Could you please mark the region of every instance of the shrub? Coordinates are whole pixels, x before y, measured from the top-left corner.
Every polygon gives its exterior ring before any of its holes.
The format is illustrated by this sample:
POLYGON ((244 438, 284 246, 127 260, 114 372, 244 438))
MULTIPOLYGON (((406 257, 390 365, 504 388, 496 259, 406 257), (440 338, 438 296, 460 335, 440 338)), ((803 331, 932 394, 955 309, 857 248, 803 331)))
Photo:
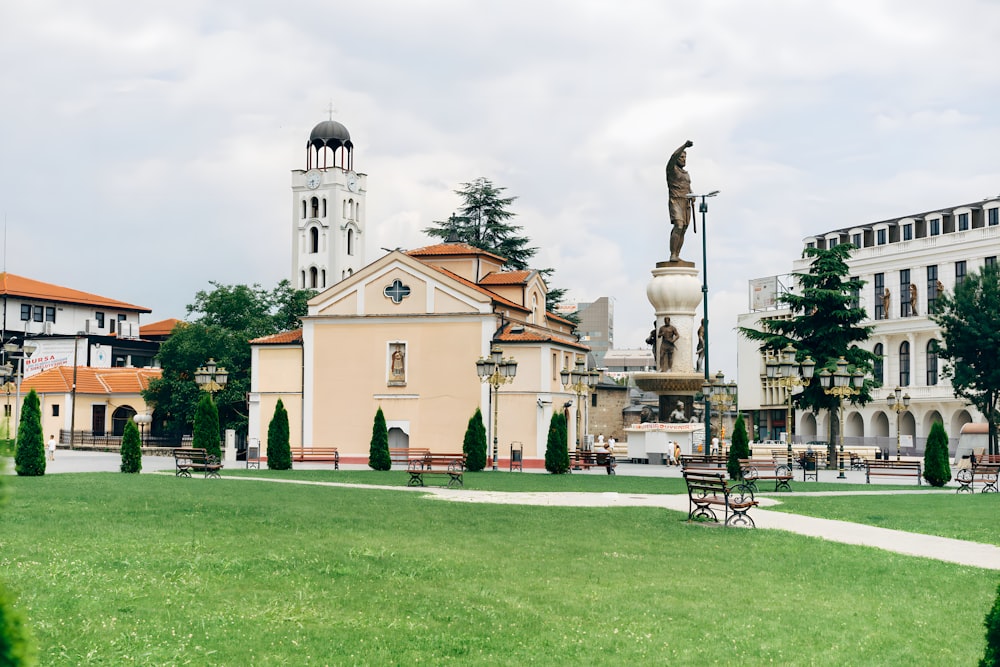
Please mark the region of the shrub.
POLYGON ((195 415, 193 434, 192 447, 205 449, 207 453, 216 456, 221 460, 221 446, 220 425, 217 408, 209 393, 204 393, 198 404, 195 415))
POLYGON ((41 425, 39 400, 36 392, 33 388, 26 397, 24 402, 18 431, 15 458, 15 469, 18 476, 40 476, 45 474, 46 463, 41 425))
POLYGON ((392 464, 389 452, 388 443, 388 433, 385 418, 380 406, 375 415, 370 445, 369 460, 369 467, 375 470, 385 471, 390 470, 392 464))
POLYGON ((486 467, 487 449, 487 438, 481 410, 477 407, 475 413, 469 420, 463 443, 463 451, 466 456, 466 469, 470 471, 481 471, 486 467))
POLYGON ((728 455, 727 466, 727 470, 731 479, 741 479, 742 475, 740 467, 739 459, 745 459, 750 457, 749 441, 742 414, 739 414, 733 428, 731 442, 731 446, 728 455))
POLYGON ((276 404, 273 415, 268 427, 268 434, 266 455, 268 468, 275 470, 292 470, 288 415, 280 397, 276 404))
POLYGON ((568 448, 568 434, 565 416, 560 412, 555 412, 550 420, 545 457, 545 468, 552 474, 564 474, 570 471, 568 448))
POLYGON ((986 648, 983 659, 979 663, 979 667, 1000 667, 1000 586, 998 586, 997 596, 995 600, 992 608, 985 617, 984 624, 986 628, 986 648))
POLYGON ((142 462, 141 441, 137 426, 132 420, 128 420, 125 426, 120 449, 121 455, 120 471, 124 473, 139 473, 142 468, 142 462))
POLYGON ((951 474, 948 456, 948 437, 941 422, 934 422, 927 439, 924 457, 924 469, 923 476, 928 483, 936 487, 943 487, 951 478, 951 474))
POLYGON ((19 612, 13 607, 8 593, 2 584, 0 584, 0 665, 15 667, 33 665, 37 664, 34 649, 27 629, 19 612))

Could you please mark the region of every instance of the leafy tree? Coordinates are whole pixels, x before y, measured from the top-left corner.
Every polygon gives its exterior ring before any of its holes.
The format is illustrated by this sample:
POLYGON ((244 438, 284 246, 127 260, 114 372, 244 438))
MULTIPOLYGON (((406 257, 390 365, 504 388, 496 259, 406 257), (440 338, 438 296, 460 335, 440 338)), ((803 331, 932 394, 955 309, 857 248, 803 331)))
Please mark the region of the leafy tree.
POLYGON ((379 407, 376 413, 373 424, 372 437, 370 442, 369 467, 375 470, 385 471, 390 470, 392 464, 388 446, 388 433, 386 421, 381 407, 379 407))
POLYGON ((141 438, 137 427, 132 420, 128 420, 125 426, 120 448, 121 458, 120 471, 124 473, 141 473, 142 465, 141 438))
POLYGON ((17 433, 17 440, 15 458, 15 470, 18 476, 41 476, 45 474, 46 464, 40 414, 40 405, 37 393, 32 389, 24 400, 19 427, 17 433))
POLYGON ((935 421, 932 426, 926 442, 924 457, 923 476, 928 483, 936 487, 943 487, 951 478, 951 474, 949 462, 948 437, 941 422, 935 421))
POLYGON ((570 472, 570 464, 568 450, 568 431, 565 415, 561 412, 554 412, 550 421, 545 458, 545 468, 552 474, 564 474, 570 472))
POLYGON ((470 471, 481 471, 486 467, 487 449, 487 441, 485 428, 481 411, 477 406, 475 413, 469 420, 463 443, 463 451, 466 456, 466 469, 470 471))
POLYGON ((290 447, 289 422, 287 412, 280 397, 276 404, 273 416, 268 426, 267 455, 267 464, 269 469, 280 470, 290 470, 292 466, 290 447))
MULTIPOLYGON (((797 350, 797 362, 809 355, 816 363, 816 373, 824 369, 834 372, 838 360, 842 355, 853 370, 859 370, 868 377, 859 394, 851 398, 852 403, 863 405, 870 401, 874 380, 870 379, 875 359, 874 353, 857 346, 869 338, 873 327, 860 325, 867 317, 866 311, 856 303, 854 295, 863 287, 865 281, 849 277, 848 258, 854 245, 840 244, 829 249, 807 248, 803 255, 813 258, 807 273, 795 275, 798 290, 778 296, 779 300, 787 305, 792 315, 789 319, 763 320, 761 331, 739 326, 738 332, 748 339, 760 342, 760 349, 776 353, 791 343, 797 350)), ((839 398, 824 393, 819 381, 815 379, 793 398, 793 404, 802 409, 835 411, 839 405, 839 398)), ((830 419, 828 460, 835 460, 836 429, 840 428, 836 419, 830 419)))
POLYGON ((727 469, 729 475, 731 479, 741 479, 742 477, 739 459, 746 459, 750 457, 749 440, 742 414, 739 414, 733 427, 731 446, 728 454, 727 469))
POLYGON ((204 392, 197 406, 194 423, 192 447, 205 449, 209 453, 221 459, 221 442, 219 416, 215 403, 209 393, 204 392))
POLYGON ((998 455, 997 426, 1000 404, 1000 357, 996 354, 1000 346, 1000 269, 995 265, 985 265, 978 271, 970 274, 950 293, 946 292, 938 296, 934 313, 930 318, 940 326, 942 341, 938 348, 938 357, 946 362, 942 374, 950 379, 955 396, 967 400, 980 411, 988 423, 989 437, 989 453, 998 455))
POLYGON ((992 608, 985 617, 984 624, 986 628, 986 649, 983 657, 979 663, 979 667, 1000 667, 1000 586, 998 586, 997 596, 995 600, 992 608))

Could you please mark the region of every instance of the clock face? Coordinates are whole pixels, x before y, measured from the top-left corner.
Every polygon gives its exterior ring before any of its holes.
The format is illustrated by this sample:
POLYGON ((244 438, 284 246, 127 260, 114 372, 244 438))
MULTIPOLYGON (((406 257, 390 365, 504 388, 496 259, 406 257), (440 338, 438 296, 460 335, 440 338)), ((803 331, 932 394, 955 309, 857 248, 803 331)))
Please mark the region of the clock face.
POLYGON ((347 181, 346 179, 348 189, 352 192, 357 192, 359 185, 359 180, 357 174, 352 172, 347 175, 347 181))
POLYGON ((312 171, 307 174, 306 179, 306 184, 308 188, 312 189, 316 189, 320 185, 321 181, 321 174, 317 171, 312 171))

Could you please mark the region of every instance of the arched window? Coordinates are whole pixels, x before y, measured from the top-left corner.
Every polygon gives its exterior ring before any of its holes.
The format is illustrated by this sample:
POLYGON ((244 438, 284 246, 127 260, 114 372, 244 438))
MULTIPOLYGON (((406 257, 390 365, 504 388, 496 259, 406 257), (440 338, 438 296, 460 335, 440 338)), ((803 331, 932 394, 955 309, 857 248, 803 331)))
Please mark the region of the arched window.
POLYGON ((310 253, 319 253, 319 233, 318 228, 312 227, 309 232, 310 242, 309 240, 310 253))
POLYGON ((318 284, 318 272, 317 268, 313 267, 310 270, 310 283, 309 287, 313 288, 313 289, 317 288, 318 284))
POLYGON ((305 219, 307 216, 307 204, 305 200, 304 199, 301 203, 301 218, 305 219))
POLYGON ((324 197, 322 200, 322 217, 325 218, 327 217, 327 199, 324 197))
POLYGON ((311 199, 312 218, 319 218, 319 200, 316 196, 311 199))
POLYGON ((926 385, 931 386, 938 384, 938 342, 935 338, 927 343, 926 358, 926 366, 927 370, 926 385))
POLYGON ((899 350, 899 386, 910 386, 910 346, 908 340, 901 343, 899 350))
POLYGON ((878 386, 882 386, 884 383, 884 349, 882 343, 877 343, 873 349, 873 355, 876 357, 873 364, 873 373, 874 379, 878 386))
POLYGON ((348 200, 344 200, 342 208, 342 218, 349 219, 349 204, 348 200))
POLYGON ((326 272, 324 268, 321 273, 321 288, 325 289, 326 285, 326 272))
POLYGON ((355 220, 359 220, 360 218, 360 202, 355 203, 354 215, 353 219, 355 220))
POLYGON ((354 232, 352 229, 348 229, 347 234, 347 255, 354 255, 354 232))
POLYGON ((306 280, 306 273, 303 269, 303 271, 301 271, 301 275, 300 288, 304 289, 307 287, 306 280))

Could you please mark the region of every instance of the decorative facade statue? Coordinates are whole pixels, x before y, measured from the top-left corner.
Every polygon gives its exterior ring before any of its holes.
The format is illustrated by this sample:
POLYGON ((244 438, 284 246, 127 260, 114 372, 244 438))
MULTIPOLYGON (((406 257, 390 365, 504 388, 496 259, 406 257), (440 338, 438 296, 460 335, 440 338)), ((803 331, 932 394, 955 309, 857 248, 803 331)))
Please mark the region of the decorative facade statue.
POLYGON ((690 178, 688 173, 685 169, 686 163, 686 149, 694 145, 689 139, 671 155, 666 166, 666 179, 668 188, 669 204, 669 214, 672 227, 669 242, 670 256, 669 261, 674 262, 680 259, 679 254, 683 244, 686 230, 691 221, 692 215, 692 200, 687 197, 691 193, 690 178))
POLYGON ((917 288, 914 283, 910 283, 909 288, 909 300, 911 315, 915 316, 918 315, 917 306, 917 302, 918 298, 917 293, 917 288))
POLYGON ((669 417, 669 423, 687 423, 688 419, 684 410, 684 403, 681 401, 677 401, 675 409, 671 413, 669 417))
POLYGON ((696 370, 699 371, 703 370, 704 358, 704 336, 705 332, 704 319, 703 317, 697 331, 696 363, 696 370))
POLYGON ((890 315, 891 295, 889 288, 886 287, 882 296, 883 315, 884 319, 889 319, 890 315))
POLYGON ((663 325, 660 326, 657 333, 658 342, 657 359, 659 372, 666 372, 672 370, 673 357, 676 349, 676 342, 680 337, 678 330, 670 322, 670 318, 665 316, 663 325))

